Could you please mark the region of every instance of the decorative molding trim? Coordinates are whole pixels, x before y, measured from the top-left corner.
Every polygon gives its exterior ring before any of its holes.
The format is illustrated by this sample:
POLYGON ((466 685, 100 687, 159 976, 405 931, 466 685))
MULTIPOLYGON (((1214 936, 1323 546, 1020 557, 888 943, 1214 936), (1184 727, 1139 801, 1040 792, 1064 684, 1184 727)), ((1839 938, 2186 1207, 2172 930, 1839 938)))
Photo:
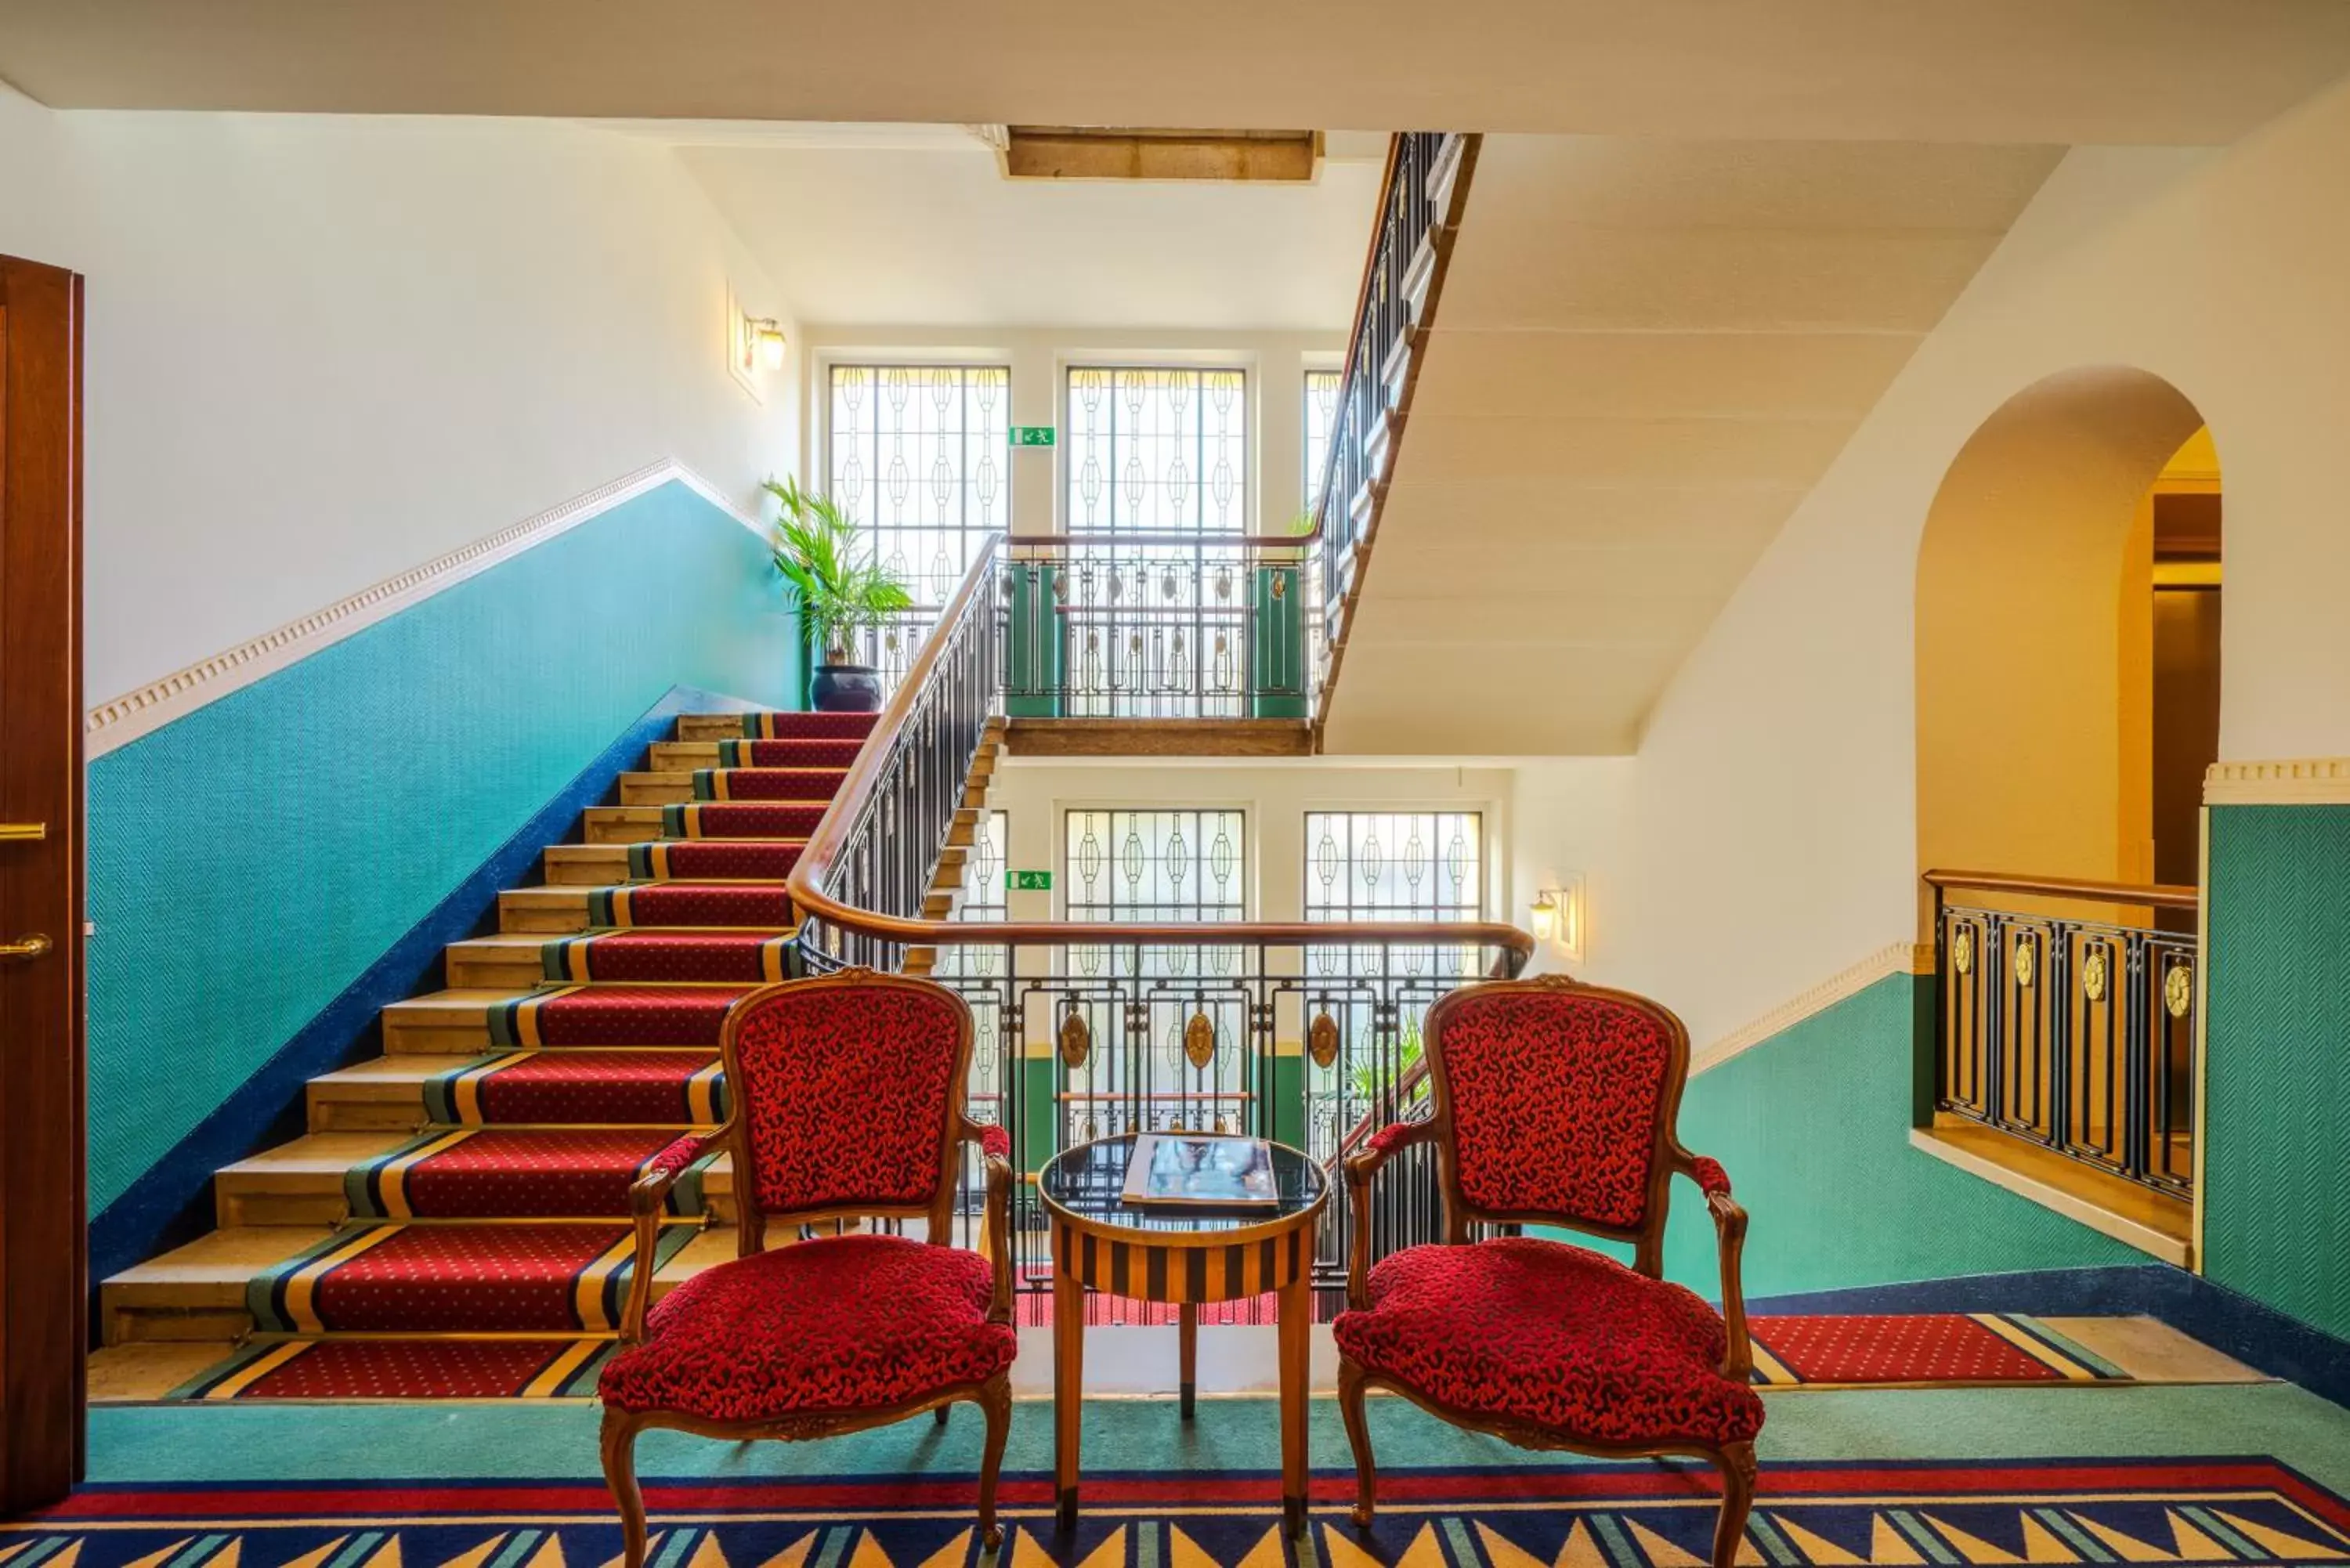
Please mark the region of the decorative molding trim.
POLYGON ((2350 757, 2215 763, 2206 772, 2203 800, 2207 805, 2350 805, 2350 757))
POLYGON ((1906 940, 1892 943, 1693 1054, 1689 1069, 1691 1076, 1706 1072, 1892 974, 1930 972, 1933 960, 1931 948, 1906 940))
POLYGON ((674 459, 665 459, 419 566, 277 628, 91 709, 85 717, 85 755, 91 761, 244 687, 674 480, 764 539, 767 531, 756 519, 743 513, 706 480, 674 459))

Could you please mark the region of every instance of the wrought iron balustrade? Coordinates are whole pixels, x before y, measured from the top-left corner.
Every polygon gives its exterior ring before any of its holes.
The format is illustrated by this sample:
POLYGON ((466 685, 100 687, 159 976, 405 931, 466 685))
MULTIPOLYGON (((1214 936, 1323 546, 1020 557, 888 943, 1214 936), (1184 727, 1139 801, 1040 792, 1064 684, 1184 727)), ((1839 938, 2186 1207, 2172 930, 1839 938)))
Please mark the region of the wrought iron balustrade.
POLYGON ((1315 491, 1314 535, 1318 561, 1315 687, 1317 709, 1325 703, 1340 657, 1377 491, 1384 486, 1399 421, 1409 401, 1417 332, 1422 327, 1451 232, 1458 224, 1480 138, 1467 133, 1401 132, 1393 139, 1350 337, 1324 473, 1315 491))
POLYGON ((2177 1199, 2191 1196, 2194 1171, 2196 1017, 2200 1002, 2198 941, 2192 933, 2159 929, 2155 911, 2195 910, 2200 896, 2193 888, 2112 884, 1931 870, 1925 878, 1934 890, 1939 991, 1937 1109, 1991 1127, 2177 1199), (2081 912, 2056 915, 2014 906, 2065 904, 2081 912))
POLYGON ((1133 717, 1180 719, 1305 718, 1310 699, 1308 544, 1298 537, 1224 535, 1087 533, 1015 541, 1000 576, 999 592, 1006 622, 1004 711, 1021 718, 1133 717))
MULTIPOLYGON (((1071 1144, 1122 1132, 1181 1127, 1254 1132, 1333 1161, 1386 1120, 1411 1113, 1424 1093, 1418 1021, 1442 992, 1482 976, 1516 974, 1533 950, 1533 938, 1507 924, 1470 919, 1338 919, 1296 922, 1168 919, 1148 907, 1095 921, 950 920, 923 918, 922 902, 962 805, 965 778, 1003 690, 1003 640, 1020 631, 997 613, 997 545, 990 541, 922 644, 791 875, 789 888, 810 966, 900 968, 909 947, 953 953, 931 971, 970 1002, 976 1029, 970 1105, 1008 1127, 1018 1168, 1030 1173, 1071 1144)), ((1374 1235, 1391 1247, 1438 1237, 1433 1168, 1416 1152, 1379 1185, 1374 1235)), ((1046 1288, 1042 1218, 1024 1184, 1014 1236, 1025 1287, 1046 1288)), ((1344 1182, 1337 1182, 1317 1242, 1321 1281, 1341 1283, 1347 1224, 1344 1182)))

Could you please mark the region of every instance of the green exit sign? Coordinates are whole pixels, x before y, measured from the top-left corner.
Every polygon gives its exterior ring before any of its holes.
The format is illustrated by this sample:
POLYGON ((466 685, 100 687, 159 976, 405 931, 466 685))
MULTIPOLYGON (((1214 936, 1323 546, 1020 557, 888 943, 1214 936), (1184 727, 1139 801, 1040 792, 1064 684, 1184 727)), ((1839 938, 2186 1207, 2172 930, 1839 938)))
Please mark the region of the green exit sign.
POLYGON ((1051 447, 1055 445, 1055 432, 1054 427, 1014 425, 1009 428, 1009 445, 1015 447, 1051 447))
POLYGON ((1032 891, 1050 891, 1052 885, 1052 873, 1048 870, 1006 870, 1007 887, 1011 890, 1032 891))

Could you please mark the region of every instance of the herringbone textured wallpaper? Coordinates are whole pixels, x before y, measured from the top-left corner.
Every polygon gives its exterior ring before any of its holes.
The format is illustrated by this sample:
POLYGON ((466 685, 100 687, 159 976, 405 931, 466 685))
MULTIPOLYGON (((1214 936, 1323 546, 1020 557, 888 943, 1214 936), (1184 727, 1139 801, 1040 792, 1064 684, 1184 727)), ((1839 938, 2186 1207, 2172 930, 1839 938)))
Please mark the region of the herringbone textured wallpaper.
POLYGON ((2206 1272, 2211 1279, 2338 1336, 2350 1336, 2350 805, 2216 806, 2210 812, 2205 1234, 2206 1272))
POLYGON ((799 676, 795 633, 760 539, 681 483, 668 483, 101 757, 89 767, 88 1200, 97 1214, 244 1081, 675 685, 786 705, 799 676))

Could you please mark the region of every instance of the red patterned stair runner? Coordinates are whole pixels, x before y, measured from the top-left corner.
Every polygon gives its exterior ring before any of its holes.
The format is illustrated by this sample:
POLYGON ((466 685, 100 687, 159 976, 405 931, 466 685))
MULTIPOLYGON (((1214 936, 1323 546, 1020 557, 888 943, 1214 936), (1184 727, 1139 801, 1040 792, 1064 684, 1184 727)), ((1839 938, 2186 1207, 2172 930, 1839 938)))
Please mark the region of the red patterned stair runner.
MULTIPOLYGON (((426 1128, 401 1147, 357 1163, 343 1178, 352 1224, 250 1282, 246 1298, 262 1337, 181 1391, 187 1397, 488 1397, 577 1392, 589 1386, 628 1290, 633 1234, 627 1223, 629 1187, 650 1159, 684 1132, 713 1127, 725 1107, 715 1047, 725 1010, 746 990, 795 973, 796 950, 783 882, 872 725, 870 714, 746 714, 741 737, 718 743, 719 767, 695 773, 696 805, 665 808, 662 838, 628 846, 629 883, 586 890, 589 930, 543 943, 544 987, 490 1005, 486 1019, 494 1053, 453 1062, 422 1086, 426 1128)), ((664 1262, 695 1236, 705 1215, 702 1179, 715 1154, 695 1163, 672 1189, 672 1220, 661 1230, 664 1262)))
POLYGON ((723 1118, 723 1080, 715 1052, 693 1048, 639 1048, 621 1050, 579 1049, 515 1052, 478 1058, 449 1071, 425 1085, 427 1116, 442 1126, 588 1124, 669 1127, 712 1126, 723 1118))
POLYGON ((788 978, 796 971, 795 938, 732 931, 660 931, 619 930, 554 940, 541 947, 544 977, 551 982, 764 983, 788 978))
POLYGON ((687 927, 741 928, 782 936, 791 922, 789 902, 782 885, 742 882, 700 883, 667 882, 588 889, 588 919, 597 928, 687 927))
POLYGON ((847 777, 843 770, 783 767, 697 770, 692 775, 692 788, 696 801, 775 801, 793 802, 828 801, 847 777))
MULTIPOLYGON (((671 1128, 460 1128, 427 1132, 400 1148, 354 1167, 345 1175, 346 1196, 353 1218, 431 1219, 628 1217, 630 1185, 678 1135, 671 1128)), ((671 1189, 671 1212, 691 1216, 702 1211, 699 1169, 709 1162, 707 1156, 671 1189)))

